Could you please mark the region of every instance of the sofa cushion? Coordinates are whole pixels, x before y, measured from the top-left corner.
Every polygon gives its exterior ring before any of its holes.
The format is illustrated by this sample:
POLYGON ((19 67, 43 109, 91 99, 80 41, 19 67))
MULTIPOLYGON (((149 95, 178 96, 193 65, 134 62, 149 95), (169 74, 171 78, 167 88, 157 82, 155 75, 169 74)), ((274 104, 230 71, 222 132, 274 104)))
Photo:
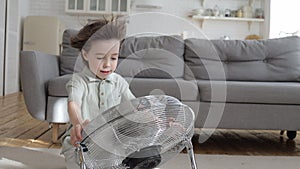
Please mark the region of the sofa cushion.
POLYGON ((291 37, 263 40, 216 40, 194 39, 189 39, 185 40, 186 45, 185 52, 186 67, 185 69, 187 73, 185 77, 188 79, 195 78, 199 79, 222 80, 226 78, 227 80, 248 81, 300 81, 300 38, 295 36, 291 37))
POLYGON ((200 97, 201 101, 206 102, 222 102, 225 100, 220 100, 224 97, 216 95, 212 98, 211 95, 212 87, 213 85, 215 92, 227 86, 226 102, 231 103, 248 103, 277 104, 300 104, 300 87, 299 83, 295 82, 255 82, 233 81, 226 81, 228 82, 217 81, 199 80, 197 81, 200 92, 200 97))
POLYGON ((63 40, 62 45, 63 49, 60 58, 60 74, 63 75, 67 74, 71 74, 78 71, 82 70, 83 64, 82 59, 80 55, 80 51, 77 49, 72 47, 70 43, 70 41, 71 37, 77 34, 78 32, 77 30, 71 29, 66 29, 63 34, 63 40))
POLYGON ((184 69, 183 55, 184 49, 184 44, 183 39, 179 36, 158 36, 156 37, 129 37, 125 39, 121 47, 120 51, 119 62, 117 70, 117 73, 125 77, 129 77, 152 78, 174 78, 183 77, 184 69))
POLYGON ((67 92, 65 87, 67 82, 72 78, 72 74, 66 74, 68 75, 59 76, 48 81, 48 95, 51 96, 62 96, 60 97, 68 96, 67 92))
POLYGON ((133 94, 137 97, 139 97, 147 95, 164 94, 172 96, 177 98, 183 101, 194 101, 198 99, 199 101, 198 93, 199 93, 197 85, 195 81, 188 81, 183 79, 177 78, 179 79, 167 79, 135 78, 128 78, 128 77, 124 79, 126 79, 130 86, 130 88, 133 94))

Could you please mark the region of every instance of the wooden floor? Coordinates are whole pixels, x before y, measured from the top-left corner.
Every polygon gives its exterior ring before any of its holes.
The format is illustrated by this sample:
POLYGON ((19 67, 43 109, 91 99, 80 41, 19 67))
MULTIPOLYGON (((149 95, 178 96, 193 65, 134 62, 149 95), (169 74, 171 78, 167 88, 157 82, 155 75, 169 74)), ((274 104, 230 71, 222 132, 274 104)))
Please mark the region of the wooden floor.
MULTIPOLYGON (((280 136, 279 131, 266 131, 232 130, 216 130, 212 136, 208 140, 201 144, 197 142, 199 136, 194 136, 193 141, 195 152, 201 154, 219 154, 242 155, 277 155, 300 156, 300 134, 298 131, 298 137, 294 140, 288 140, 286 136, 280 136)), ((0 97, 0 146, 22 146, 46 148, 60 148, 61 144, 55 144, 51 143, 51 131, 48 123, 37 120, 31 117, 27 111, 25 106, 22 93, 16 93, 4 97, 0 97)), ((66 124, 60 128, 60 135, 62 135, 66 128, 66 124)))
MULTIPOLYGON (((51 143, 51 137, 52 135, 49 124, 46 122, 40 121, 31 117, 26 108, 23 97, 22 93, 17 93, 1 97, 0 98, 0 146, 6 145, 7 146, 21 146, 38 147, 59 148, 62 146, 59 144, 55 144, 51 143)), ((60 128, 60 136, 65 131, 66 125, 65 125, 60 128)))

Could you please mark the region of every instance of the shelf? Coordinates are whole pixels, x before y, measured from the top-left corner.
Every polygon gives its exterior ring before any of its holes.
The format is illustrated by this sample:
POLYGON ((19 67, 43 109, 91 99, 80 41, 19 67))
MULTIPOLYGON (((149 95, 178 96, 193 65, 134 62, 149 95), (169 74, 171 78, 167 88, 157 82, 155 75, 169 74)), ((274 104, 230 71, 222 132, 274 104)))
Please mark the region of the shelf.
MULTIPOLYGON (((253 6, 253 0, 248 0, 248 2, 249 6, 253 6)), ((203 8, 204 1, 206 0, 200 0, 200 3, 203 8)))
POLYGON ((205 16, 201 16, 196 15, 192 16, 193 19, 202 20, 214 20, 229 21, 245 21, 250 22, 248 21, 253 22, 264 22, 264 19, 254 18, 246 18, 230 17, 221 17, 205 16))
POLYGON ((252 21, 253 22, 264 22, 264 19, 256 18, 246 18, 230 17, 220 17, 206 16, 198 15, 194 15, 193 14, 192 19, 199 20, 200 22, 200 26, 202 29, 203 23, 206 20, 224 21, 235 21, 244 22, 248 22, 248 29, 250 29, 252 21))

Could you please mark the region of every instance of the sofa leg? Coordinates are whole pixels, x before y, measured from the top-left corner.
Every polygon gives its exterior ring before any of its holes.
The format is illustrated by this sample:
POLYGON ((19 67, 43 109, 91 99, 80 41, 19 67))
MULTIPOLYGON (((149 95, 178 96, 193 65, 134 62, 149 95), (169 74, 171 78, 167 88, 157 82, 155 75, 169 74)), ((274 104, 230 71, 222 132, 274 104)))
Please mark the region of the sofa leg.
POLYGON ((58 139, 59 127, 59 123, 52 123, 52 142, 54 143, 58 143, 59 142, 58 139))
POLYGON ((284 134, 285 130, 281 130, 280 133, 281 136, 284 134))
POLYGON ((287 131, 287 137, 291 140, 293 140, 297 135, 297 131, 287 131))
MULTIPOLYGON (((287 134, 288 139, 293 140, 297 135, 297 131, 286 131, 286 136, 287 134)), ((281 130, 280 133, 281 136, 284 134, 285 130, 281 130)))

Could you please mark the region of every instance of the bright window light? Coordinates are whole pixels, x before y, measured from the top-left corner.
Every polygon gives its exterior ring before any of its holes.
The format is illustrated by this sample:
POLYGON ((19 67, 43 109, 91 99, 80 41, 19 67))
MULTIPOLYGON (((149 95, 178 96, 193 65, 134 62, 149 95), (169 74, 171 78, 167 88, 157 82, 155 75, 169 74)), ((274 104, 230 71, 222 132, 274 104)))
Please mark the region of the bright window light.
POLYGON ((270 3, 270 38, 284 37, 287 36, 296 35, 300 36, 300 21, 299 23, 300 9, 299 11, 300 1, 298 0, 286 0, 282 1, 278 0, 272 0, 270 3))

